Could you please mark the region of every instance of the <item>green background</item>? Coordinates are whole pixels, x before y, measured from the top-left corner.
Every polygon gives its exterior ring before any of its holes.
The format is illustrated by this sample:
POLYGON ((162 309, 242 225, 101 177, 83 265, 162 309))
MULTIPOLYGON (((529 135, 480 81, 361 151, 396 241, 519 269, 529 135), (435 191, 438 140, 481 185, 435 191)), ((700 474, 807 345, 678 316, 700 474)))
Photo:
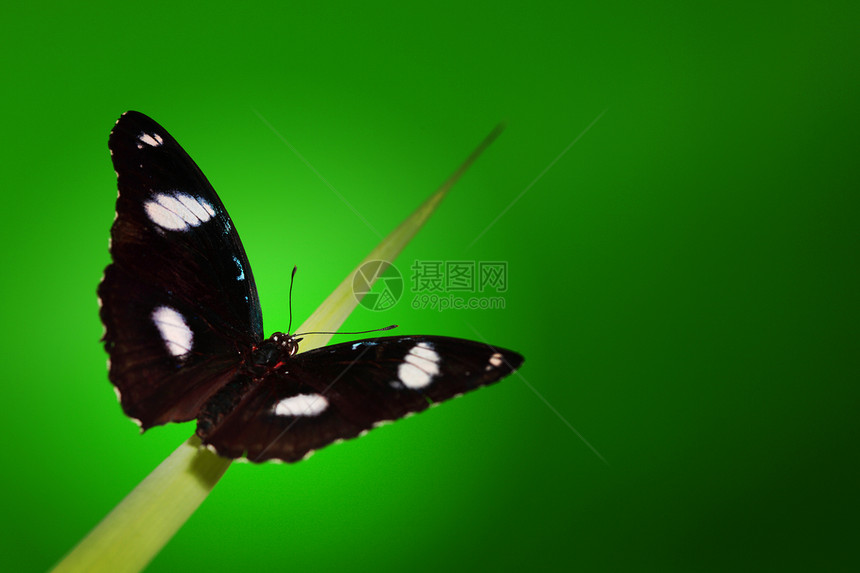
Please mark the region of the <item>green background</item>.
POLYGON ((126 108, 146 112, 167 128, 199 163, 230 210, 254 268, 268 332, 286 327, 289 271, 299 265, 293 311, 301 322, 379 239, 279 138, 268 122, 380 233, 387 233, 428 196, 500 119, 510 127, 456 188, 397 263, 406 276, 413 260, 507 260, 510 284, 504 311, 418 311, 403 303, 382 314, 358 307, 344 328, 374 328, 397 321, 401 332, 483 338, 525 354, 523 375, 320 453, 297 466, 234 464, 197 512, 150 566, 150 571, 632 570, 636 571, 847 570, 857 566, 858 496, 858 63, 857 22, 847 3, 605 3, 261 4, 168 2, 60 4, 5 7, 2 28, 2 353, 2 555, 5 571, 42 571, 53 565, 194 429, 192 424, 156 428, 142 437, 122 414, 107 379, 95 290, 105 264, 116 190, 106 142, 113 123, 126 108), (472 247, 469 243, 511 206, 472 247))

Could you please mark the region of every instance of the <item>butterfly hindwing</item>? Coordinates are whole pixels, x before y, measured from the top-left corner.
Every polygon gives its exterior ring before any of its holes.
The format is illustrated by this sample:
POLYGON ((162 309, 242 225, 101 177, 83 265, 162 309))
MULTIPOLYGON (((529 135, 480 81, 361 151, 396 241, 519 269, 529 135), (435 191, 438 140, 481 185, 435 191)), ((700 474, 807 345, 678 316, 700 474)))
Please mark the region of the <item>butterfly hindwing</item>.
POLYGON ((280 369, 270 373, 256 383, 248 376, 239 376, 217 393, 203 409, 198 420, 198 435, 218 453, 228 457, 246 456, 252 461, 258 462, 273 458, 291 462, 301 460, 309 453, 337 440, 353 438, 376 426, 425 409, 432 405, 502 379, 520 366, 524 358, 518 353, 467 340, 437 336, 404 336, 376 338, 324 347, 294 356, 280 369))
POLYGON ((261 311, 251 269, 236 230, 220 199, 196 164, 165 129, 142 113, 128 112, 122 116, 111 133, 109 144, 118 182, 117 216, 110 233, 112 261, 98 290, 102 305, 101 316, 106 328, 104 340, 111 359, 110 378, 119 391, 124 412, 140 421, 144 428, 172 421, 184 421, 194 418, 203 402, 228 380, 243 354, 263 338, 261 311))

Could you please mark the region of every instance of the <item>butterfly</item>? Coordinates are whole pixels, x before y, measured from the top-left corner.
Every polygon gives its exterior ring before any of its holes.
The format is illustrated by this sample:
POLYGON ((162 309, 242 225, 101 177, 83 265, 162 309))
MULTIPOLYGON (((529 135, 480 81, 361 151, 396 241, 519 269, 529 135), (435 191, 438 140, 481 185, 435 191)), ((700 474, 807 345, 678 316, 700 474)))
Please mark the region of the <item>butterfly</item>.
POLYGON ((473 341, 441 336, 397 336, 370 338, 299 352, 299 337, 280 332, 264 337, 261 309, 252 271, 236 229, 221 200, 194 161, 165 129, 145 115, 131 110, 122 115, 109 136, 109 147, 118 180, 118 195, 110 245, 111 261, 99 286, 100 314, 105 330, 103 341, 109 356, 109 378, 114 385, 123 411, 145 430, 164 423, 197 420, 196 433, 202 443, 222 456, 260 462, 272 459, 293 462, 330 443, 363 435, 370 429, 499 380, 517 370, 524 360, 519 353, 473 341))

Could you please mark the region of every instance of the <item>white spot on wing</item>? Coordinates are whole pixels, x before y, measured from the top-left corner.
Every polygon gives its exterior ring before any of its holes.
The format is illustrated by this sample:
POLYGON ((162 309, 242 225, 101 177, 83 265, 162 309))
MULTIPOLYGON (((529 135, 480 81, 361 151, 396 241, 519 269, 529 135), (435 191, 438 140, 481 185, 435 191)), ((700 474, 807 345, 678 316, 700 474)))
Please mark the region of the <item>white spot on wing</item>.
POLYGON ((439 372, 439 364, 440 356, 432 348, 431 344, 426 342, 420 342, 410 349, 404 358, 404 362, 398 367, 398 376, 401 382, 409 389, 420 389, 425 387, 431 383, 433 379, 439 372))
POLYGON ((488 365, 485 368, 486 371, 488 371, 495 367, 501 366, 503 362, 502 354, 499 353, 495 353, 489 357, 488 365))
POLYGON ((145 133, 141 133, 138 137, 139 140, 147 145, 154 147, 162 146, 163 140, 160 135, 156 133, 150 134, 145 133))
POLYGON ((319 394, 300 394, 280 400, 273 409, 274 414, 280 416, 316 416, 325 410, 328 406, 328 402, 326 398, 319 394))
POLYGON ((174 196, 166 194, 158 194, 156 197, 156 202, 166 209, 170 211, 183 220, 187 226, 194 226, 199 225, 200 220, 183 202, 178 199, 178 196, 174 196))
MULTIPOLYGON (((214 215, 214 211, 209 203, 200 198, 196 198, 184 193, 177 193, 176 198, 190 211, 191 211, 198 221, 202 223, 208 221, 214 215)), ((188 223, 194 225, 194 223, 190 221, 188 223)))
MULTIPOLYGON (((209 214, 210 218, 215 216, 215 211, 211 204, 201 198, 196 199, 204 208, 209 214)), ((209 219, 205 219, 203 220, 207 220, 209 219)))
POLYGON ((163 228, 170 230, 185 231, 208 221, 214 216, 215 212, 211 204, 204 199, 179 192, 155 194, 154 199, 146 202, 144 206, 146 212, 151 221, 163 228))
POLYGON ((182 315, 174 309, 166 306, 160 306, 153 311, 152 318, 169 352, 173 355, 179 357, 183 356, 189 353, 192 347, 193 334, 182 315))
POLYGON ((185 230, 189 228, 188 224, 178 215, 156 201, 147 201, 144 206, 147 216, 156 224, 164 229, 173 230, 185 230))

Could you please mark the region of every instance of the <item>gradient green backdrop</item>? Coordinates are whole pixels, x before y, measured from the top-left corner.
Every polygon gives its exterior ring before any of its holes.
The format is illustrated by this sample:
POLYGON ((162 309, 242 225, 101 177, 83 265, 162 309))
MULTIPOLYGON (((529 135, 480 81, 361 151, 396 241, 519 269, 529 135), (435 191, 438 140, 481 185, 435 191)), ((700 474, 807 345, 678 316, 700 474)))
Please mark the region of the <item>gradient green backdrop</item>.
POLYGON ((57 561, 194 429, 192 424, 155 429, 143 437, 122 414, 107 379, 95 290, 105 264, 116 190, 106 142, 114 121, 126 109, 142 110, 164 125, 196 159, 228 206, 253 264, 268 332, 285 328, 289 270, 299 265, 293 310, 301 322, 379 239, 269 127, 267 121, 380 233, 387 233, 438 186, 498 120, 507 119, 510 127, 456 188, 397 263, 405 271, 414 259, 508 261, 510 286, 504 311, 415 311, 404 303, 382 314, 359 308, 344 327, 371 328, 397 321, 403 332, 486 338, 527 356, 522 375, 290 466, 235 464, 149 571, 629 570, 633 571, 846 570, 857 564, 858 514, 858 125, 857 22, 845 4, 653 3, 355 3, 288 6, 174 2, 59 4, 5 7, 2 30, 2 416, 2 569, 41 572, 57 561), (468 244, 506 209, 504 215, 469 249, 468 244))

